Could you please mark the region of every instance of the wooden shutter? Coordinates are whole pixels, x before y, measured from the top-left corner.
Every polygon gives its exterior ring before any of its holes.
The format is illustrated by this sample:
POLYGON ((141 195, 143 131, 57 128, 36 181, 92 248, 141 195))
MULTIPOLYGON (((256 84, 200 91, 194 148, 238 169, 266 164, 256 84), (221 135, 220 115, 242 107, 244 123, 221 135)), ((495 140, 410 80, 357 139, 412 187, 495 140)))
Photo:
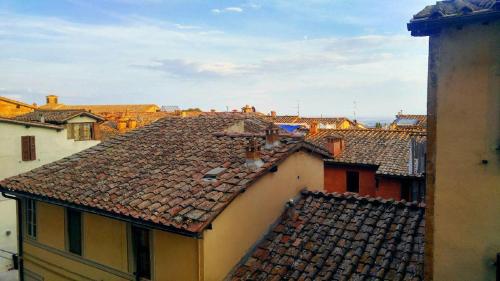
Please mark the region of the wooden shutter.
POLYGON ((79 136, 77 140, 84 140, 85 129, 84 128, 84 124, 78 124, 79 126, 78 125, 79 131, 79 136))
POLYGON ((30 136, 21 136, 22 155, 22 161, 29 161, 31 160, 30 153, 30 136))
POLYGON ((101 140, 101 136, 100 127, 98 123, 96 122, 94 123, 92 123, 92 139, 97 140, 101 140))
POLYGON ((68 123, 66 127, 67 127, 67 139, 74 139, 74 131, 73 133, 74 128, 73 124, 69 123, 68 123))
POLYGON ((35 136, 31 136, 29 137, 30 143, 30 160, 36 160, 36 151, 35 140, 35 136))

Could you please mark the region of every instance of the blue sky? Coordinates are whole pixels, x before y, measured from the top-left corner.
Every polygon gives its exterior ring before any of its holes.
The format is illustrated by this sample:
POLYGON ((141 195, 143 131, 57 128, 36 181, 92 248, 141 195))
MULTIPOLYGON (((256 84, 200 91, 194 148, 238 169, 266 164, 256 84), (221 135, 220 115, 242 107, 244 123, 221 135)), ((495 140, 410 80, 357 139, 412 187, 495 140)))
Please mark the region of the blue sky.
POLYGON ((400 110, 411 113, 425 113, 426 97, 427 38, 413 38, 405 29, 411 16, 434 1, 354 0, 322 0, 212 1, 190 0, 100 0, 34 1, 0 0, 0 95, 41 104, 47 92, 60 95, 60 102, 71 104, 86 103, 151 103, 222 110, 239 108, 245 104, 252 104, 261 112, 277 110, 279 114, 295 114, 299 103, 301 115, 346 116, 353 117, 355 110, 357 117, 390 117, 400 110))

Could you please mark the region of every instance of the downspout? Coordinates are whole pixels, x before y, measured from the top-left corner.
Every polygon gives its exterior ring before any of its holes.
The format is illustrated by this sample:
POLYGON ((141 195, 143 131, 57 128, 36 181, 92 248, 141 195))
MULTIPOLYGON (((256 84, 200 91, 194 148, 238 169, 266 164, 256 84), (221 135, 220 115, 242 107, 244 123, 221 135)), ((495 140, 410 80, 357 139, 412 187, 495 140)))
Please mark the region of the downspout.
POLYGON ((19 281, 24 281, 23 259, 23 238, 22 217, 22 209, 21 202, 20 198, 8 195, 6 193, 2 192, 2 196, 9 199, 16 200, 17 214, 17 222, 18 244, 18 263, 19 277, 19 281))

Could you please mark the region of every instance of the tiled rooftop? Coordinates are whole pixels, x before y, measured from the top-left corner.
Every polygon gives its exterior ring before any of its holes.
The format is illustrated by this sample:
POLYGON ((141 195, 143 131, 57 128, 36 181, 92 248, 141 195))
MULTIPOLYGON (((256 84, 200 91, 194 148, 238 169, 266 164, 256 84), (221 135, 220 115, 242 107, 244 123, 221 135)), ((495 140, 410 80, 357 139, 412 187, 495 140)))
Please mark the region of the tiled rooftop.
POLYGON ((152 112, 160 110, 158 106, 154 104, 128 104, 106 105, 67 105, 58 103, 54 105, 48 104, 41 106, 40 105, 40 109, 52 109, 71 110, 75 110, 84 109, 84 110, 96 113, 102 113, 129 112, 152 112))
POLYGON ((347 121, 353 125, 355 123, 347 118, 343 117, 301 117, 291 115, 293 116, 278 116, 274 117, 270 116, 263 117, 268 121, 276 123, 293 124, 305 124, 309 126, 314 122, 325 125, 334 125, 338 127, 343 123, 341 122, 347 121))
POLYGON ((93 114, 84 110, 35 110, 35 111, 19 116, 15 117, 16 120, 23 121, 37 122, 41 122, 43 116, 44 122, 56 124, 62 124, 66 121, 75 117, 80 116, 88 116, 94 118, 98 120, 104 120, 103 117, 93 114))
MULTIPOLYGON (((192 233, 200 232, 229 204, 231 200, 272 167, 297 150, 306 149, 320 153, 325 157, 327 152, 301 140, 286 137, 282 139, 280 146, 270 149, 261 149, 263 166, 257 169, 249 169, 245 164, 245 149, 248 141, 244 133, 255 133, 257 126, 263 131, 270 124, 249 115, 235 114, 220 114, 186 118, 168 117, 123 135, 117 136, 94 147, 20 175, 0 181, 0 190, 35 195, 65 203, 75 204, 106 212, 113 215, 128 217, 192 233), (202 179, 205 173, 217 167, 226 168, 215 180, 207 181, 202 179), (237 131, 238 127, 243 131, 240 136, 237 131)), ((263 138, 258 138, 259 143, 264 143, 263 138)))
POLYGON ((395 119, 391 125, 391 127, 394 126, 394 128, 401 129, 422 130, 426 130, 427 124, 427 115, 405 114, 398 114, 395 119), (415 123, 414 124, 409 121, 413 121, 414 119, 415 123))
POLYGON ((6 123, 20 125, 28 127, 37 127, 53 129, 59 130, 63 130, 64 128, 63 126, 46 123, 37 122, 29 121, 24 121, 8 118, 4 118, 0 117, 0 123, 6 123))
POLYGON ((320 129, 317 134, 311 134, 307 135, 306 139, 322 147, 327 147, 327 137, 332 136, 342 137, 345 140, 346 146, 342 153, 337 157, 328 161, 334 163, 358 164, 373 165, 378 166, 377 174, 396 176, 422 176, 421 174, 417 175, 410 175, 408 166, 410 155, 410 141, 413 136, 417 142, 426 142, 426 137, 424 132, 404 130, 406 131, 396 130, 366 129, 349 129, 345 130, 337 129, 320 129))
POLYGON ((437 1, 436 4, 427 6, 415 15, 408 25, 408 29, 416 36, 427 35, 440 26, 450 23, 456 20, 460 20, 464 22, 470 22, 483 20, 500 19, 500 0, 446 0, 444 1, 437 1))
POLYGON ((386 280, 423 280, 424 236, 424 206, 413 203, 398 202, 359 197, 355 195, 343 194, 344 195, 303 192, 302 197, 284 212, 282 220, 276 225, 229 276, 229 280, 386 280))

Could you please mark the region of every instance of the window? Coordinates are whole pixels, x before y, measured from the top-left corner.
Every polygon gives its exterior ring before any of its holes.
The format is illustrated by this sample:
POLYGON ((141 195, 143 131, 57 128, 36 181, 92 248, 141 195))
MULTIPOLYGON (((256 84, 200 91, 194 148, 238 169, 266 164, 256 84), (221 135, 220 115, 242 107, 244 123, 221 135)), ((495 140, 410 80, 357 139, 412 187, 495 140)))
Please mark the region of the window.
POLYGON ((22 156, 22 161, 31 161, 36 160, 36 159, 35 136, 21 136, 22 156))
POLYGON ((67 241, 67 245, 69 252, 79 255, 83 254, 82 253, 82 227, 81 212, 71 209, 67 209, 67 235, 68 239, 67 241))
POLYGON ((359 191, 359 172, 353 171, 347 171, 346 177, 347 181, 347 191, 349 192, 353 192, 358 193, 359 191))
POLYGON ((25 215, 26 233, 28 237, 32 238, 36 238, 37 232, 37 226, 36 222, 37 222, 36 201, 35 201, 31 199, 26 199, 25 202, 25 215))
POLYGON ((79 141, 90 140, 94 140, 96 139, 95 134, 95 123, 69 123, 67 126, 67 138, 69 139, 73 139, 79 141))
POLYGON ((137 278, 151 279, 150 251, 149 234, 149 230, 143 228, 132 226, 131 236, 132 238, 132 245, 134 261, 134 265, 135 271, 134 273, 137 278))

